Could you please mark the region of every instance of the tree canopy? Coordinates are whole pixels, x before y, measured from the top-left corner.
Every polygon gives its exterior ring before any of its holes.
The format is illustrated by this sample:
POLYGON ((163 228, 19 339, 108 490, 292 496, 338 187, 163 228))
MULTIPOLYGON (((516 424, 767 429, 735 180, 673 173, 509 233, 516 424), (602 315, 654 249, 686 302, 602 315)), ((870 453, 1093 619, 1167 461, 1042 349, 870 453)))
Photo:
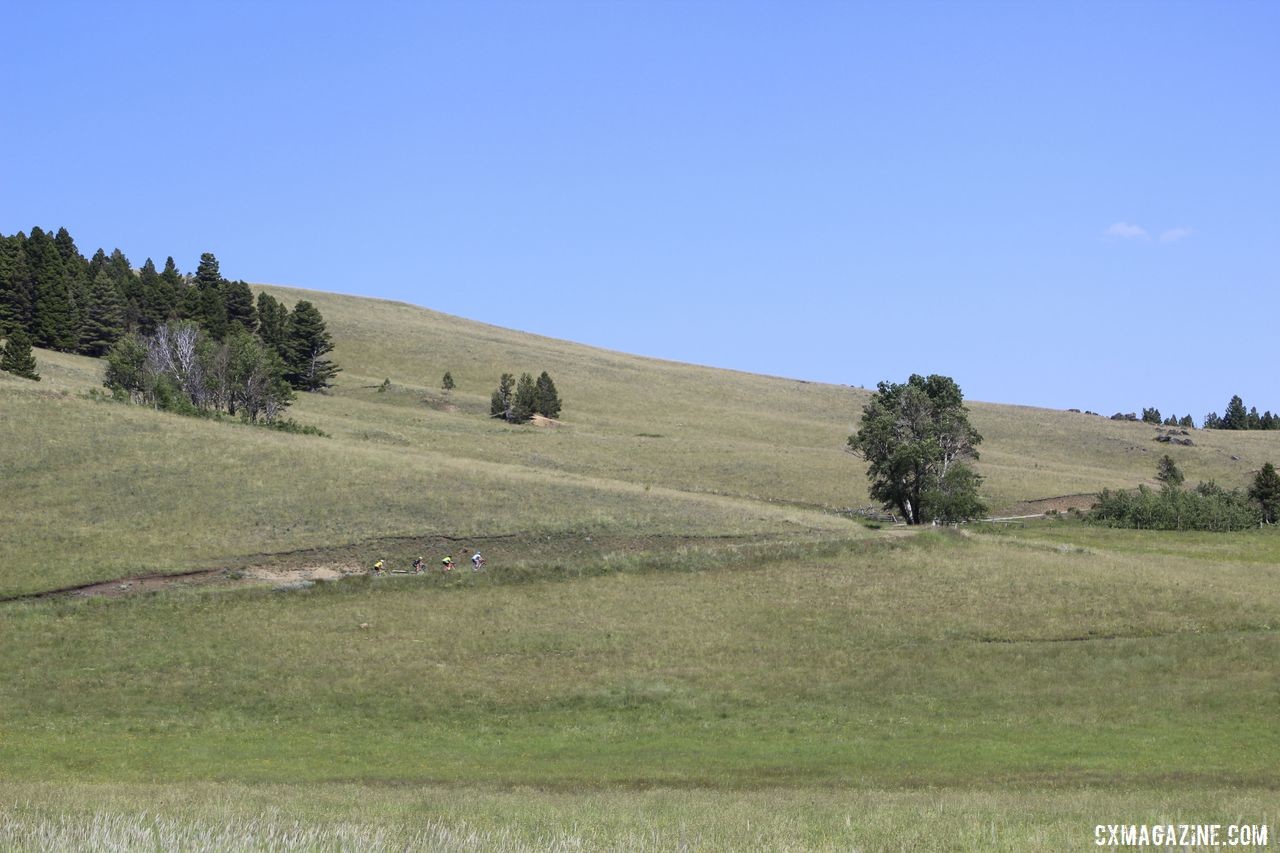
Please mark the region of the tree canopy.
POLYGON ((979 458, 976 447, 983 439, 970 424, 960 388, 950 377, 912 375, 905 384, 879 382, 876 393, 864 408, 858 432, 848 438, 848 447, 867 461, 871 496, 888 510, 896 510, 910 525, 933 521, 957 521, 983 516, 987 510, 977 495, 981 479, 963 460, 979 458))

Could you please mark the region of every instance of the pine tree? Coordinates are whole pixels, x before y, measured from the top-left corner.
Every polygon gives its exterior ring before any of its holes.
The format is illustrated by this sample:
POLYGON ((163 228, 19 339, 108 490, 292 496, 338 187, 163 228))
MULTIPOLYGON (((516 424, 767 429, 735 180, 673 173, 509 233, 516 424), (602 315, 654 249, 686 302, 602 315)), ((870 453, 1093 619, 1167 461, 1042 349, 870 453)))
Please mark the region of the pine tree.
POLYGON ((1248 429, 1248 415, 1240 396, 1236 395, 1232 397, 1225 411, 1219 429, 1242 430, 1248 429))
POLYGON ((1257 475, 1248 492, 1249 498, 1258 504, 1261 510, 1263 521, 1270 524, 1276 523, 1280 514, 1280 476, 1271 462, 1266 462, 1257 475))
POLYGON ((33 327, 31 331, 34 345, 65 351, 73 351, 79 339, 79 326, 74 296, 58 247, 50 236, 38 227, 34 227, 27 241, 26 250, 33 283, 33 327))
POLYGON ((1157 470, 1156 479, 1168 487, 1172 488, 1176 488, 1184 482, 1184 475, 1170 455, 1166 454, 1159 460, 1157 470))
POLYGON ((219 262, 214 254, 206 252, 201 254, 195 277, 195 286, 202 290, 218 287, 222 281, 219 262))
POLYGON ((0 238, 0 337, 15 330, 24 330, 30 328, 32 316, 32 283, 24 246, 27 238, 21 232, 11 237, 0 238))
MULTIPOLYGON (((140 276, 135 273, 128 258, 117 247, 108 257, 107 268, 121 298, 126 328, 132 331, 141 328, 145 322, 145 290, 140 276)), ((87 280, 92 282, 96 276, 87 280)))
POLYGON ((263 343, 270 347, 283 357, 287 354, 288 309, 268 293, 262 292, 257 296, 258 334, 263 343))
POLYGON ((175 293, 171 291, 167 282, 157 271, 153 262, 149 257, 140 270, 138 276, 142 294, 142 303, 138 328, 148 334, 171 317, 176 306, 175 293))
POLYGON ((254 332, 257 328, 259 322, 254 302, 254 296, 248 284, 243 281, 224 282, 223 289, 225 297, 225 307, 228 325, 237 324, 249 332, 254 332))
POLYGON ((199 296, 199 321, 212 338, 219 340, 225 337, 228 327, 227 309, 225 296, 221 283, 215 285, 197 289, 199 296))
POLYGON ((513 399, 513 391, 515 384, 514 376, 508 373, 503 373, 500 378, 499 385, 491 397, 491 417, 499 417, 509 421, 513 399))
POLYGON ((198 297, 198 306, 196 319, 215 340, 221 340, 227 332, 228 320, 224 281, 221 276, 219 264, 214 254, 202 253, 195 277, 195 287, 198 297))
POLYGON ((183 276, 177 268, 174 260, 170 255, 166 260, 164 268, 160 275, 167 292, 166 298, 175 308, 180 302, 183 292, 186 288, 186 282, 183 276))
POLYGON ((1191 415, 1187 414, 1180 419, 1179 426, 1185 428, 1194 428, 1194 421, 1191 415))
POLYGON ((177 314, 180 319, 201 322, 203 317, 203 309, 201 293, 194 285, 185 284, 180 287, 177 303, 177 314))
POLYGON ((40 381, 40 377, 36 370, 37 365, 32 350, 30 337, 24 332, 19 330, 11 333, 0 351, 0 371, 5 371, 24 378, 40 381))
POLYGON ((456 386, 453 378, 450 372, 446 371, 442 379, 441 387, 444 392, 452 391, 456 386))
POLYGON ((331 361, 324 358, 334 347, 320 312, 308 301, 299 301, 289 316, 287 338, 287 352, 288 380, 296 390, 317 391, 331 386, 333 377, 341 369, 331 361))
POLYGON ((537 414, 552 419, 558 418, 561 408, 561 401, 556 390, 554 383, 547 372, 543 371, 536 381, 535 394, 535 410, 537 414))
POLYGON ((531 419, 536 410, 536 386, 533 377, 528 372, 522 373, 516 385, 515 392, 507 420, 512 423, 524 423, 531 419))
POLYGON ((96 276, 89 294, 86 316, 81 332, 80 353, 96 357, 102 355, 125 333, 125 307, 114 280, 107 270, 103 269, 96 276))

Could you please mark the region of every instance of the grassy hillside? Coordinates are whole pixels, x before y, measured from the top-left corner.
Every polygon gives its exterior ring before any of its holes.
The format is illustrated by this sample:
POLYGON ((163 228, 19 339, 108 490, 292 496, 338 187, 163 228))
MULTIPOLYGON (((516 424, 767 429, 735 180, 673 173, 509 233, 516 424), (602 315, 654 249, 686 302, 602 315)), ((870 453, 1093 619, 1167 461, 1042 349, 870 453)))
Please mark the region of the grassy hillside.
MULTIPOLYGON (((8 499, 0 509, 0 596, 145 572, 178 572, 291 549, 334 547, 392 537, 644 532, 678 535, 851 530, 822 509, 867 504, 863 464, 843 449, 867 395, 856 389, 651 360, 491 327, 399 303, 272 287, 287 304, 305 296, 321 308, 338 345, 335 357, 345 368, 332 395, 302 395, 291 414, 330 433, 329 439, 274 434, 229 423, 204 422, 85 399, 100 382, 100 362, 42 351, 42 384, 0 376, 0 458, 8 499), (489 396, 500 372, 550 371, 566 403, 561 424, 551 428, 509 427, 487 418, 489 396), (437 387, 447 369, 459 386, 447 395, 437 387)), ((1190 476, 1239 485, 1266 458, 1280 458, 1280 435, 1197 432, 1195 448, 1158 446, 1151 427, 1061 412, 977 403, 973 420, 986 437, 980 469, 994 510, 1022 501, 1150 480, 1158 454, 1169 449, 1190 476)))
MULTIPOLYGON (((146 572, 177 573, 203 567, 358 567, 479 544, 492 559, 487 573, 348 580, 286 591, 228 583, 113 598, 0 601, 0 776, 0 848, 426 849, 925 848, 1066 849, 1091 845, 1097 822, 1274 822, 1280 726, 1280 537, 1272 530, 1202 535, 1098 529, 1066 521, 948 533, 865 528, 830 511, 867 502, 862 463, 843 451, 867 392, 644 359, 508 331, 390 302, 272 288, 285 302, 311 298, 327 318, 344 371, 331 395, 302 395, 291 414, 330 433, 326 439, 181 417, 91 398, 100 362, 41 351, 39 385, 0 374, 0 598, 146 572), (512 428, 487 418, 489 396, 501 371, 551 372, 566 403, 559 426, 512 428), (437 388, 446 369, 459 384, 449 395, 437 388)), ((1280 450, 1278 434, 1195 432, 1195 447, 1157 445, 1153 427, 1055 411, 974 402, 988 499, 997 510, 1029 500, 1151 481, 1159 455, 1171 452, 1190 478, 1238 485, 1280 450)))
POLYGON ((295 818, 318 832, 341 816, 405 839, 444 828, 536 846, 539 831, 635 847, 669 847, 680 834, 738 848, 772 845, 897 847, 908 837, 926 846, 1058 849, 1087 845, 1099 820, 1273 820, 1280 685, 1272 663, 1280 653, 1280 538, 1269 532, 1219 536, 1167 534, 1192 552, 1230 541, 1234 556, 1159 557, 1127 551, 1129 531, 1104 531, 1086 545, 1063 545, 1074 525, 960 537, 930 534, 837 546, 782 545, 748 555, 710 554, 690 565, 616 567, 599 576, 504 583, 468 576, 444 587, 414 579, 353 582, 296 593, 203 591, 119 600, 10 603, 0 624, 0 665, 19 676, 0 684, 0 794, 24 804, 17 826, 47 831, 53 808, 86 833, 84 810, 133 815, 145 806, 191 838, 231 818, 259 823, 248 833, 282 832, 295 818), (636 788, 650 792, 651 812, 622 805, 636 788), (316 797, 343 801, 326 818, 315 814, 316 797), (778 806, 755 818, 743 809, 762 800, 778 806), (79 804, 57 806, 67 785, 79 804))
MULTIPOLYGON (((483 459, 506 451, 519 463, 702 491, 830 506, 866 504, 865 465, 844 451, 845 438, 854 430, 869 392, 853 388, 755 375, 635 357, 497 328, 398 303, 305 291, 269 289, 288 303, 305 297, 320 307, 338 341, 337 359, 348 366, 326 415, 343 399, 382 405, 387 430, 406 440, 417 425, 447 430, 431 437, 453 454, 483 459), (474 435, 440 413, 418 414, 423 405, 445 405, 437 386, 448 369, 460 385, 447 401, 474 415, 485 412, 499 373, 550 370, 567 402, 563 418, 576 434, 523 455, 519 446, 496 447, 474 441, 474 435), (396 390, 380 396, 375 387, 389 377, 396 390)), ((1175 456, 1190 480, 1211 479, 1237 486, 1266 460, 1280 458, 1280 434, 1196 431, 1194 448, 1156 444, 1154 427, 1068 412, 970 401, 974 423, 985 437, 979 469, 987 478, 985 493, 996 510, 1027 500, 1152 482, 1156 459, 1165 451, 1175 456)))

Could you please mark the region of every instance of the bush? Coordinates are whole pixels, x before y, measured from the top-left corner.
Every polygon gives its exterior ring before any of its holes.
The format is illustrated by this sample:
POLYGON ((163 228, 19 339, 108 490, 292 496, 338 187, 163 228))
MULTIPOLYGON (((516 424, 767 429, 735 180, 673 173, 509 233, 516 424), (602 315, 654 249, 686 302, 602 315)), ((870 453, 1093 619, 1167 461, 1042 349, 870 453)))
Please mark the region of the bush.
POLYGON ((1257 506, 1240 490, 1226 490, 1211 481, 1198 485, 1194 490, 1186 491, 1167 486, 1157 491, 1143 485, 1135 492, 1102 490, 1087 519, 1094 523, 1110 527, 1161 530, 1185 530, 1224 531, 1241 530, 1256 526, 1261 519, 1257 506))
POLYGON ((309 435, 324 437, 329 437, 327 433, 315 426, 301 424, 290 418, 279 418, 273 421, 258 421, 256 425, 275 430, 292 434, 309 435))

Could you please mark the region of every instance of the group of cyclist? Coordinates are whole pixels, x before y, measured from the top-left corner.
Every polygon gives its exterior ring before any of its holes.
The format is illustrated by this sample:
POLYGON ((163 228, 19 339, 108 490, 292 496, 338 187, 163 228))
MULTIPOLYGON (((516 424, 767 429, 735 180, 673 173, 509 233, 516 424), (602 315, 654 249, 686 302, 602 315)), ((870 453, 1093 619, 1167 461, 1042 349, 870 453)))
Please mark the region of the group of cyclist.
MULTIPOLYGON (((418 557, 413 561, 410 571, 392 570, 398 573, 423 574, 428 570, 422 557, 418 557)), ((486 560, 477 550, 470 559, 473 572, 479 572, 484 568, 486 560)), ((450 553, 441 560, 441 572, 446 573, 451 573, 457 564, 450 553)), ((386 572, 385 562, 379 558, 372 566, 372 575, 379 576, 386 572)))

